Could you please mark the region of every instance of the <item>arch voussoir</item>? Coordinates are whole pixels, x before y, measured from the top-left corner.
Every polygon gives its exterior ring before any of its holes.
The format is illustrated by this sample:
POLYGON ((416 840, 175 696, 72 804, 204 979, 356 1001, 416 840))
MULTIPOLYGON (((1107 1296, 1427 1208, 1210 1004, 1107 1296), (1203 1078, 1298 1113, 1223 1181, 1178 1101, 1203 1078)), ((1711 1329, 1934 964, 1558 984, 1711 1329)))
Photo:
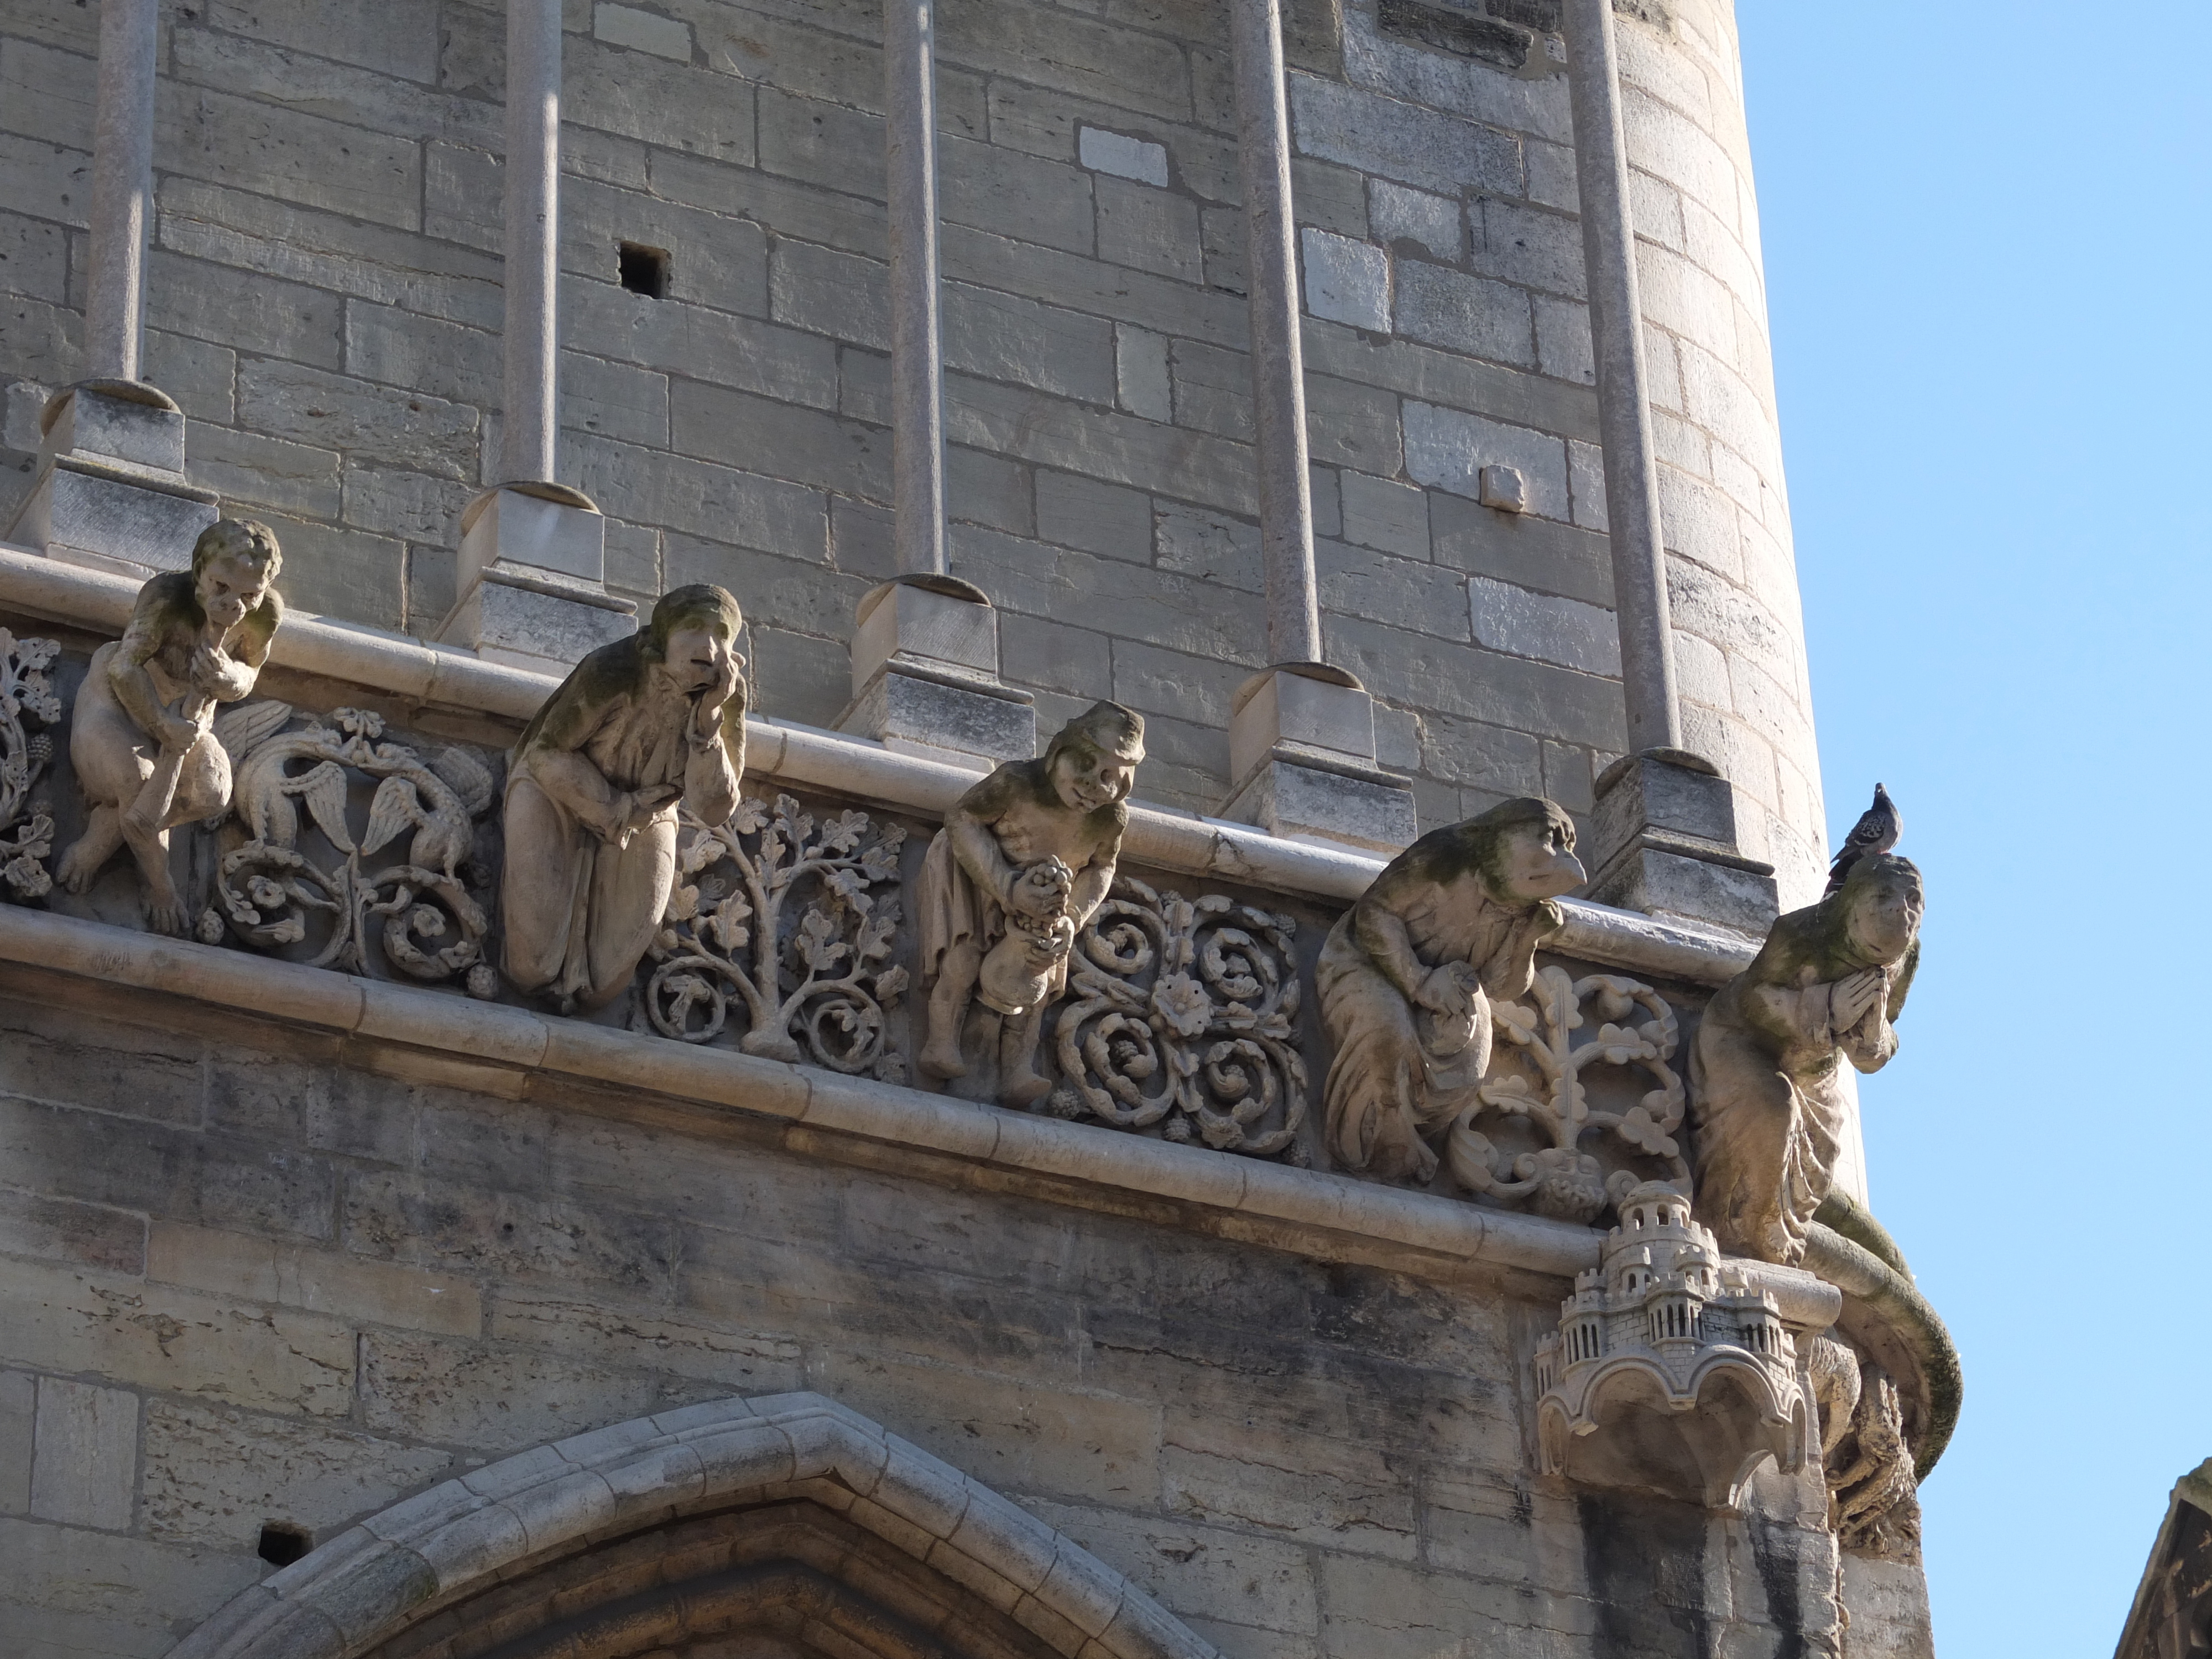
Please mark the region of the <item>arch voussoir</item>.
POLYGON ((1066 1659, 1218 1659, 1214 1650, 1120 1574, 1015 1504, 857 1413, 815 1394, 709 1401, 592 1431, 509 1457, 391 1506, 233 1599, 171 1651, 170 1659, 353 1659, 476 1590, 563 1551, 647 1528, 662 1517, 808 1496, 1010 1617, 1066 1659))

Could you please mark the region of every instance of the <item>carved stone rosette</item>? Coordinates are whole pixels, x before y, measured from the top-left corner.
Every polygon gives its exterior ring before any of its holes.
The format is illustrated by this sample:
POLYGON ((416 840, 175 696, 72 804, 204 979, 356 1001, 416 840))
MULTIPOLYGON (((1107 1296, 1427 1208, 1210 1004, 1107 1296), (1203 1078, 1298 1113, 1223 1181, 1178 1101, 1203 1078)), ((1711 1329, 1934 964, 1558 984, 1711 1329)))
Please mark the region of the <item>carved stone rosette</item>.
POLYGON ((1092 1117, 1120 1128, 1139 1130, 1159 1125, 1167 1139, 1264 1157, 1291 1152, 1307 1110, 1308 1073, 1296 1046, 1302 994, 1295 959, 1296 920, 1211 893, 1193 901, 1124 876, 1073 946, 1068 998, 1058 1009, 1054 1048, 1062 1080, 1046 1109, 1065 1118, 1092 1117))
POLYGON ((33 790, 46 771, 55 750, 49 731, 30 731, 27 720, 46 728, 59 725, 64 711, 46 671, 60 652, 57 641, 42 638, 18 638, 0 628, 0 879, 15 896, 26 899, 43 896, 53 885, 45 861, 52 854, 55 825, 44 801, 33 798, 33 790))
POLYGON ((1447 1139, 1447 1160, 1467 1190, 1559 1219, 1586 1224, 1639 1182, 1656 1176, 1687 1193, 1691 1175, 1676 1136, 1686 1108, 1683 1082, 1669 1064, 1679 1046, 1679 1023, 1671 1006, 1650 986, 1620 975, 1594 975, 1576 979, 1558 967, 1547 967, 1536 977, 1528 1001, 1494 1005, 1498 1047, 1475 1100, 1454 1121, 1447 1139), (1585 1075, 1607 1070, 1642 1074, 1650 1085, 1634 1103, 1616 1110, 1592 1103, 1585 1075), (1586 1011, 1597 1023, 1589 1040, 1577 1043, 1574 1034, 1589 1029, 1586 1011))
POLYGON ((277 950, 324 936, 307 964, 366 974, 372 945, 390 969, 429 984, 459 980, 472 996, 494 996, 499 982, 483 957, 489 919, 477 895, 488 884, 471 861, 477 821, 494 799, 494 777, 484 762, 463 747, 447 747, 427 759, 415 748, 386 740, 380 715, 344 708, 294 728, 291 706, 270 701, 242 705, 218 718, 214 731, 234 764, 234 811, 250 838, 219 851, 213 903, 201 914, 198 930, 204 943, 219 943, 227 934, 255 949, 277 950), (341 861, 328 863, 301 849, 301 811, 341 861), (356 783, 369 779, 376 784, 358 830, 353 820, 356 783), (401 862, 373 869, 368 860, 408 836, 401 862))
POLYGON ((694 1044, 711 1041, 727 1027, 734 1000, 746 1024, 738 1046, 745 1052, 902 1083, 906 1062, 887 1046, 887 1015, 908 987, 908 970, 890 960, 902 909, 895 889, 904 829, 875 827, 866 814, 848 811, 818 821, 787 794, 771 806, 744 798, 726 823, 712 826, 685 817, 678 878, 651 954, 644 1008, 654 1030, 694 1044))

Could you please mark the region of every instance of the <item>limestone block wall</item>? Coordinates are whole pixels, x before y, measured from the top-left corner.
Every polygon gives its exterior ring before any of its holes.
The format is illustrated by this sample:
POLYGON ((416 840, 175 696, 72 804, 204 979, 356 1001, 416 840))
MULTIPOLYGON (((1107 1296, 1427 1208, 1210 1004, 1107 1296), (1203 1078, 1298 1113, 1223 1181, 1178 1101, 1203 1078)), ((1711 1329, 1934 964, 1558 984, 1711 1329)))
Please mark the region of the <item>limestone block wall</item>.
MULTIPOLYGON (((1820 1478, 1765 1478, 1748 1517, 1558 1486, 1534 1476, 1527 1408, 1530 1343, 1556 1322, 1559 1280, 1506 1275, 1449 1286, 956 1182, 924 1157, 820 1139, 820 1156, 798 1156, 732 1114, 710 1135, 670 1127, 624 1097, 497 1098, 429 1072, 353 1070, 337 1042, 243 1020, 223 1030, 150 993, 120 1000, 10 969, 0 994, 0 1619, 13 1656, 156 1655, 266 1567, 255 1548, 272 1522, 325 1539, 404 1495, 540 1442, 697 1400, 805 1389, 832 1395, 1009 1497, 1132 1577, 1230 1656, 1393 1659, 1451 1654, 1640 1656, 1836 1652, 1836 1556, 1820 1514, 1820 1478)), ((1925 1651, 1912 1570, 1851 1562, 1849 1656, 1925 1651)))
MULTIPOLYGON (((1288 9, 1319 559, 1328 650, 1380 696, 1384 761, 1416 776, 1425 823, 1540 791, 1580 811, 1623 737, 1562 48, 1546 0, 1491 0, 1484 17, 1401 0, 1294 0, 1288 9), (1522 468, 1531 511, 1506 515, 1474 499, 1482 464, 1522 468)), ((1109 695, 1152 720, 1147 797, 1212 808, 1226 793, 1228 695, 1263 659, 1238 200, 1224 27, 1214 0, 945 0, 939 7, 952 566, 1002 606, 1007 678, 1037 692, 1045 719, 1109 695)), ((766 712, 825 724, 843 703, 854 603, 890 568, 878 6, 872 0, 570 0, 566 47, 562 468, 609 511, 611 582, 640 599, 684 580, 721 580, 746 601, 766 712), (618 285, 623 241, 667 252, 666 298, 618 285)), ((459 511, 485 477, 499 423, 501 14, 472 0, 215 0, 164 9, 149 374, 186 408, 192 474, 279 529, 297 603, 380 627, 427 632, 452 604, 459 511)), ((1815 893, 1823 835, 1731 14, 1724 0, 1638 0, 1620 21, 1680 660, 1692 744, 1721 762, 1747 797, 1746 848, 1780 865, 1787 903, 1815 893)), ((15 0, 0 17, 0 355, 12 481, 27 483, 40 404, 78 373, 96 9, 71 0, 15 0)))

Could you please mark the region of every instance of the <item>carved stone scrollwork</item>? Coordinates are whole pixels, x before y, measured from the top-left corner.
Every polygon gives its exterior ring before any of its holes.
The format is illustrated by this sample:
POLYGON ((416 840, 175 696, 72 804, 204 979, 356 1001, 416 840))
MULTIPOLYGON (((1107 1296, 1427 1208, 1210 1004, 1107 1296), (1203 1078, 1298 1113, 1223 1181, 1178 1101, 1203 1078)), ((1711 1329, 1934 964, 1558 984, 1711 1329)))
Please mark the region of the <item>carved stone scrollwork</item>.
POLYGON ((27 720, 46 728, 59 724, 63 708, 46 672, 60 651, 57 641, 41 638, 17 638, 0 629, 0 878, 15 896, 25 899, 42 896, 53 884, 45 863, 52 848, 55 823, 43 799, 33 799, 33 792, 51 763, 54 744, 49 732, 27 730, 27 720))
POLYGON ((1193 901, 1123 877, 1074 945, 1069 999, 1057 1012, 1055 1051, 1062 1079, 1047 1109, 1066 1118, 1089 1116, 1128 1130, 1161 1125, 1165 1138, 1262 1157, 1292 1152, 1307 1109, 1308 1074, 1295 1045, 1302 994, 1294 958, 1296 920, 1209 894, 1193 901))
POLYGON ((902 909, 896 894, 870 890, 896 885, 903 828, 874 826, 866 814, 848 811, 818 821, 787 794, 772 806, 745 798, 726 823, 712 827, 686 816, 676 884, 653 946, 644 1006, 654 1029, 681 1042, 708 1042, 726 1029, 733 1000, 743 1006, 745 1026, 738 1045, 745 1052, 902 1083, 905 1060, 886 1046, 886 1016, 908 987, 908 970, 890 960, 902 909))
POLYGON ((1559 1219, 1587 1224, 1639 1182, 1656 1177, 1687 1192, 1691 1175, 1676 1136, 1686 1110, 1684 1084, 1670 1065, 1679 1043, 1679 1024, 1672 1007, 1650 985, 1609 974, 1574 978, 1556 966, 1537 975, 1528 1006, 1499 1002, 1493 1008, 1499 1042, 1490 1073, 1449 1131, 1446 1155, 1455 1176, 1467 1189, 1559 1219), (1592 1103, 1584 1075, 1600 1067, 1643 1072, 1653 1085, 1633 1104, 1617 1111, 1592 1103), (1577 1043, 1573 1034, 1586 1028, 1585 1008, 1599 1022, 1591 1040, 1577 1043), (1594 1134, 1610 1158, 1601 1160, 1583 1145, 1594 1134), (1542 1144, 1517 1150, 1510 1143, 1530 1139, 1542 1144))
POLYGON ((478 818, 492 803, 495 780, 484 763, 464 748, 447 748, 428 760, 408 745, 382 741, 384 721, 374 713, 345 708, 288 731, 294 711, 283 702, 246 705, 219 718, 214 731, 235 767, 234 808, 252 838, 222 853, 216 870, 216 902, 200 916, 199 935, 211 944, 228 933, 249 946, 265 950, 300 945, 323 925, 329 932, 309 963, 365 974, 372 939, 386 965, 410 978, 430 983, 461 979, 472 995, 495 995, 498 980, 483 958, 489 918, 464 878, 478 818), (328 868, 299 848, 303 807, 307 819, 344 862, 328 868), (349 813, 356 774, 378 781, 362 829, 356 835, 349 813), (366 861, 411 831, 402 863, 373 870, 366 861))

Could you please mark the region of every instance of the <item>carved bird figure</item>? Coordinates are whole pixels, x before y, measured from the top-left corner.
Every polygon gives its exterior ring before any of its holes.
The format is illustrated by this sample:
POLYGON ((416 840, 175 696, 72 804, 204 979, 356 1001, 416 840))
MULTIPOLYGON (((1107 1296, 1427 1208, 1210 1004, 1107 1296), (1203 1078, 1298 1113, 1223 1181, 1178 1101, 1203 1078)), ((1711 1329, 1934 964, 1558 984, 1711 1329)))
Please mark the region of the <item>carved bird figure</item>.
POLYGON ((1838 890, 1851 866, 1867 856, 1887 852, 1894 847, 1901 835, 1901 814, 1880 782, 1875 785, 1872 805, 1863 813, 1848 836, 1832 864, 1826 890, 1830 895, 1838 890))

